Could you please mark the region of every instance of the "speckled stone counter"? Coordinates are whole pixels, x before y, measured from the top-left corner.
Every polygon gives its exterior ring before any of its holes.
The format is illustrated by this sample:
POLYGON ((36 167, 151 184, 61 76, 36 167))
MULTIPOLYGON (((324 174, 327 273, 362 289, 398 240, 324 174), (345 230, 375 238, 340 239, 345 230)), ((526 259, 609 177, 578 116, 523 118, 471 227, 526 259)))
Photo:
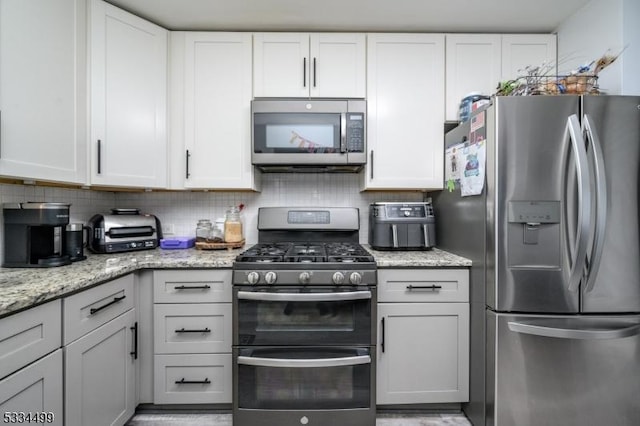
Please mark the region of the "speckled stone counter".
POLYGON ((461 268, 470 267, 472 264, 471 260, 436 248, 426 251, 383 251, 375 250, 370 247, 365 245, 364 247, 375 257, 378 268, 397 268, 401 267, 410 268, 423 268, 446 267, 461 268))
MULTIPOLYGON (((115 254, 87 254, 87 260, 56 268, 0 268, 0 317, 4 316, 35 305, 49 301, 141 269, 212 268, 232 268, 235 257, 245 249, 205 251, 193 249, 181 250, 165 250, 157 249, 153 250, 115 254)), ((376 259, 378 267, 471 267, 471 261, 441 250, 396 252, 380 251, 373 250, 367 247, 376 259)))

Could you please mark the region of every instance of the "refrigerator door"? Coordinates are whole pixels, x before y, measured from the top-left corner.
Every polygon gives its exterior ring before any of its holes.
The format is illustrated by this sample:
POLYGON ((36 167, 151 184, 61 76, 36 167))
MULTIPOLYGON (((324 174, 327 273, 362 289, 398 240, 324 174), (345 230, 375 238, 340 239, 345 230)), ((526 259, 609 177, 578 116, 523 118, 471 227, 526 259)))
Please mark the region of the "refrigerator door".
MULTIPOLYGON (((545 313, 573 313, 579 310, 579 286, 582 268, 575 260, 585 260, 588 229, 584 229, 588 216, 579 217, 577 208, 567 215, 565 198, 568 186, 581 188, 580 199, 576 198, 575 203, 587 202, 589 180, 587 167, 578 167, 579 160, 586 162, 586 153, 581 134, 578 116, 579 97, 571 96, 533 96, 529 97, 495 97, 495 138, 496 164, 493 170, 487 169, 495 178, 495 193, 487 194, 491 203, 495 203, 494 212, 488 217, 495 222, 494 237, 496 242, 495 247, 488 252, 487 304, 495 311, 545 313), (572 232, 564 232, 567 226, 572 228, 572 232), (573 281, 575 291, 568 290, 573 281), (571 221, 565 219, 574 216, 578 219, 571 221), (576 185, 566 183, 568 178, 576 185)), ((494 142, 488 139, 489 146, 494 142)))
POLYGON ((589 258, 589 279, 583 281, 582 311, 589 313, 628 312, 640 312, 640 199, 638 189, 640 181, 640 97, 622 96, 585 96, 582 100, 583 124, 592 166, 596 166, 598 145, 604 158, 597 177, 606 185, 595 193, 603 209, 595 216, 594 243, 589 258), (588 127, 592 132, 586 132, 588 127))
POLYGON ((487 425, 502 426, 530 426, 551 425, 574 426, 600 426, 604 425, 635 426, 640 420, 640 382, 637 371, 640 360, 640 316, 563 316, 545 316, 496 314, 489 310, 487 314, 488 350, 487 377, 488 409, 487 425))

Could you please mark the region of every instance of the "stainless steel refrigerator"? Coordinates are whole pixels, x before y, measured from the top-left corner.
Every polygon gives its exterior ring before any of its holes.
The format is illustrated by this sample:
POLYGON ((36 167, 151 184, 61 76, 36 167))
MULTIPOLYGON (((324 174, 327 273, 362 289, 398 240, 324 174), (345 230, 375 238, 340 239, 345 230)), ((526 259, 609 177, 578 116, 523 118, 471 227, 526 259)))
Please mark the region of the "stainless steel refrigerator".
POLYGON ((449 188, 433 194, 439 247, 471 258, 471 355, 470 402, 462 407, 475 426, 608 425, 635 426, 640 424, 640 97, 615 96, 495 97, 492 105, 446 134, 449 188), (470 185, 464 174, 478 169, 479 151, 486 159, 485 178, 481 187, 470 185), (461 196, 471 188, 479 195, 461 196), (474 158, 467 152, 473 147, 474 158))

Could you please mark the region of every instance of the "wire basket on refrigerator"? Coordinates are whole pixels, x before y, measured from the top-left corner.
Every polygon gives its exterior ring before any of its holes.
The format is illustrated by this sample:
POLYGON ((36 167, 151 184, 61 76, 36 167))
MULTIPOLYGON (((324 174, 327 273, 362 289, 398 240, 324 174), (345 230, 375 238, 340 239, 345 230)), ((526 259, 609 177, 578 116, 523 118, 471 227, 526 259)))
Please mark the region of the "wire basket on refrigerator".
POLYGON ((573 74, 569 75, 530 75, 518 78, 507 82, 501 83, 496 94, 499 96, 518 96, 541 95, 579 95, 588 94, 595 95, 599 94, 598 79, 598 75, 584 74, 573 74))

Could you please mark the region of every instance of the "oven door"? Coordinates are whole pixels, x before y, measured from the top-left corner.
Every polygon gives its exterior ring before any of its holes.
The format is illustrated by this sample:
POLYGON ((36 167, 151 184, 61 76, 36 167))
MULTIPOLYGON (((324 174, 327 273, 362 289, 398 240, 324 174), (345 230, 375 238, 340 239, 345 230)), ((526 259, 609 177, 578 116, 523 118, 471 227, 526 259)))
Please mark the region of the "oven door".
POLYGON ((300 410, 304 411, 317 410, 326 410, 369 409, 375 406, 373 395, 375 371, 372 350, 368 347, 248 347, 234 348, 234 373, 236 380, 235 399, 238 410, 300 410))
POLYGON ((376 336, 375 327, 376 288, 362 286, 347 288, 305 286, 301 287, 243 287, 239 286, 234 288, 233 298, 234 302, 234 326, 233 345, 260 345, 264 346, 277 345, 374 345, 376 336))

